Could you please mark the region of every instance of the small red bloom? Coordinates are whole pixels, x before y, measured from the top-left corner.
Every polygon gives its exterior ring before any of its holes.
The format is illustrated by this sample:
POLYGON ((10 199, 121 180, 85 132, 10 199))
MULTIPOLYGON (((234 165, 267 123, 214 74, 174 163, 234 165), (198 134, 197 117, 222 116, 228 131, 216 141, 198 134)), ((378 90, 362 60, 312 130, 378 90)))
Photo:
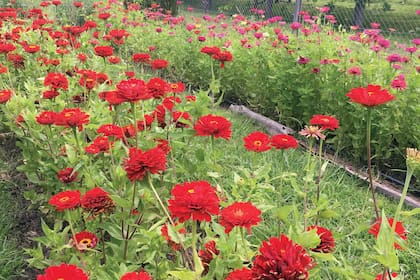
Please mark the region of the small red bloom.
POLYGON ((253 279, 284 279, 293 280, 308 279, 309 275, 308 270, 312 269, 315 265, 312 258, 307 253, 300 245, 296 244, 286 236, 282 234, 279 238, 274 237, 270 238, 268 242, 265 240, 259 250, 261 255, 257 255, 254 261, 252 271, 253 279))
POLYGON ((37 280, 59 280, 57 279, 64 280, 87 280, 89 279, 87 275, 83 270, 72 264, 67 264, 63 263, 63 264, 56 266, 52 266, 48 267, 45 271, 45 274, 37 276, 37 280))
POLYGON ((216 46, 211 47, 207 46, 205 46, 201 48, 200 52, 212 56, 221 52, 220 48, 216 46))
POLYGON ((152 280, 151 276, 146 272, 142 271, 143 272, 129 272, 124 274, 120 279, 121 280, 152 280))
POLYGON ((49 205, 55 206, 57 211, 62 211, 68 209, 72 209, 78 207, 80 204, 80 191, 76 190, 77 191, 64 191, 52 196, 49 201, 49 205))
POLYGON ((151 54, 143 53, 134 53, 132 57, 133 62, 145 63, 149 63, 151 58, 150 55, 151 54))
POLYGON ((112 199, 106 191, 99 187, 96 187, 88 191, 87 191, 81 199, 81 205, 83 209, 91 213, 94 218, 99 214, 104 213, 110 213, 114 210, 115 204, 112 199))
MULTIPOLYGON (((395 231, 402 240, 407 240, 407 234, 402 222, 398 221, 397 220, 395 231)), ((380 218, 380 220, 374 223, 368 231, 368 233, 372 234, 373 235, 377 238, 379 234, 380 229, 382 220, 380 218)), ((392 227, 394 220, 392 217, 390 218, 388 218, 388 220, 390 227, 392 227)), ((395 241, 394 246, 397 249, 402 249, 402 247, 396 242, 395 241)))
POLYGON ((176 93, 180 93, 184 91, 185 89, 185 84, 182 83, 182 82, 179 82, 175 83, 171 83, 167 86, 169 86, 169 92, 176 93))
POLYGON ((171 192, 172 196, 172 199, 170 199, 168 208, 174 218, 178 218, 180 222, 183 222, 190 219, 198 221, 211 221, 211 215, 217 215, 219 212, 219 199, 214 188, 206 181, 193 181, 175 185, 171 192))
POLYGON ((261 152, 267 151, 271 149, 270 142, 270 137, 266 134, 262 132, 256 131, 258 132, 253 132, 251 133, 247 136, 243 138, 245 147, 248 151, 261 152))
POLYGON ((35 53, 37 52, 42 48, 38 45, 24 45, 23 47, 25 51, 25 52, 30 53, 35 53))
POLYGON ((292 136, 285 134, 278 134, 271 137, 271 146, 275 148, 276 149, 288 149, 292 148, 294 149, 298 147, 298 141, 292 136))
POLYGON ((212 136, 216 138, 223 138, 229 140, 232 134, 231 127, 231 122, 225 118, 221 116, 217 116, 209 114, 210 115, 202 116, 200 117, 194 126, 195 131, 197 136, 212 136))
POLYGON ((59 94, 59 92, 55 90, 47 90, 42 93, 42 98, 45 99, 52 99, 58 96, 59 94))
POLYGON ((162 69, 166 68, 168 65, 168 61, 161 59, 156 59, 151 61, 151 65, 153 70, 162 69))
POLYGON ((311 248, 311 251, 323 253, 331 253, 334 251, 335 247, 335 241, 331 232, 327 229, 323 227, 319 226, 309 226, 307 230, 309 231, 316 228, 316 232, 319 237, 321 241, 319 245, 315 248, 311 248))
POLYGON ((81 231, 83 232, 76 233, 74 237, 71 241, 72 245, 78 250, 82 252, 86 251, 86 249, 92 249, 96 247, 98 240, 97 236, 94 233, 86 231, 81 231))
POLYGON ((211 240, 205 244, 205 249, 203 250, 204 249, 199 250, 198 255, 200 258, 202 262, 202 264, 204 268, 203 275, 206 275, 208 272, 210 263, 213 259, 215 254, 216 255, 220 255, 220 251, 216 248, 216 244, 214 240, 211 240))
POLYGON ((78 1, 74 1, 76 2, 73 2, 74 7, 79 8, 83 7, 83 3, 78 1))
POLYGON ((61 73, 48 73, 44 80, 44 86, 51 86, 49 87, 53 90, 61 89, 66 90, 68 89, 68 81, 65 75, 61 73))
POLYGON ((98 18, 103 20, 107 20, 111 15, 110 13, 100 13, 99 15, 98 13, 98 18))
POLYGON ((355 102, 367 107, 371 107, 379 105, 386 103, 395 99, 396 98, 385 89, 381 89, 381 86, 377 85, 373 85, 369 84, 366 88, 359 87, 361 88, 355 88, 351 89, 349 93, 346 94, 347 97, 349 97, 351 102, 355 102))
POLYGON ((221 211, 220 216, 219 222, 225 229, 225 233, 229 233, 235 227, 245 227, 250 235, 251 231, 251 227, 257 225, 261 220, 261 211, 250 202, 235 202, 229 206, 228 206, 221 211))
POLYGON ((0 104, 5 103, 9 101, 12 95, 12 91, 7 89, 2 89, 4 90, 0 90, 0 104))
POLYGON ((36 120, 39 124, 44 125, 51 125, 55 123, 58 115, 56 112, 50 111, 43 111, 36 117, 36 120))
POLYGON ((120 139, 124 138, 123 136, 123 132, 122 128, 116 125, 112 124, 104 124, 106 125, 102 125, 97 129, 97 133, 101 133, 105 136, 109 136, 114 137, 118 139, 120 139))
POLYGON ((161 98, 165 96, 165 95, 168 91, 168 84, 163 80, 157 77, 150 79, 148 83, 147 84, 147 89, 151 95, 155 98, 161 98))
POLYGON ((3 54, 11 52, 15 50, 16 48, 17 47, 13 44, 9 43, 0 43, 0 53, 4 53, 3 54))
POLYGON ((129 152, 129 158, 125 160, 124 164, 124 168, 127 173, 128 178, 132 181, 143 180, 144 176, 148 173, 155 174, 159 173, 165 170, 167 161, 165 152, 159 148, 156 147, 144 152, 141 149, 131 148, 129 152))
POLYGON ((85 147, 85 152, 89 154, 97 154, 101 152, 108 152, 111 147, 113 146, 113 142, 109 140, 108 136, 98 136, 100 137, 96 137, 91 144, 85 147))
POLYGON ((94 51, 97 56, 104 57, 108 57, 113 55, 113 48, 109 46, 96 46, 94 49, 94 51))
MULTIPOLYGON (((181 248, 180 244, 174 242, 169 235, 168 229, 168 225, 166 224, 164 224, 161 228, 161 234, 165 239, 168 243, 168 246, 172 247, 175 251, 179 250, 181 248)), ((184 228, 180 228, 178 231, 179 234, 184 234, 186 233, 186 229, 184 228)), ((179 225, 177 224, 179 223, 175 223, 175 226, 179 225)))
POLYGON ((83 128, 83 124, 88 124, 89 122, 89 115, 78 108, 67 108, 57 114, 55 125, 70 127, 78 127, 80 132, 83 128))
POLYGON ((333 131, 338 128, 339 128, 339 121, 335 118, 331 116, 325 115, 315 115, 309 120, 310 125, 316 125, 320 126, 322 130, 326 130, 328 129, 332 131, 333 131))
POLYGON ((139 79, 131 78, 132 79, 120 81, 116 86, 117 88, 116 99, 122 102, 136 102, 142 100, 146 100, 152 98, 152 93, 148 89, 144 81, 139 79))
POLYGON ((68 167, 61 170, 57 173, 57 176, 60 182, 65 183, 65 184, 73 182, 77 180, 78 172, 75 172, 73 168, 72 167, 68 167))
POLYGON ((252 278, 252 270, 248 268, 242 268, 244 269, 239 269, 235 270, 228 274, 227 278, 224 280, 252 280, 255 278, 252 278))
POLYGON ((221 62, 220 67, 223 68, 224 68, 224 63, 226 62, 233 61, 233 57, 231 53, 228 51, 224 51, 226 52, 221 52, 213 54, 212 57, 213 58, 221 62))

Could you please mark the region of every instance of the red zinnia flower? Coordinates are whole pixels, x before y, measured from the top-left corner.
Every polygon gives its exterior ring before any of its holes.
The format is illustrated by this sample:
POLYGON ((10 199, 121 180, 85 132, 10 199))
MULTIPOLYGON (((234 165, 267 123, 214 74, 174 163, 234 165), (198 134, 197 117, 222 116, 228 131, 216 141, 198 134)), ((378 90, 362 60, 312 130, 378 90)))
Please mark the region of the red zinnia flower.
POLYGON ((108 57, 113 55, 113 48, 109 46, 96 46, 94 49, 96 55, 102 57, 108 57))
POLYGON ((11 90, 3 89, 4 90, 0 90, 0 104, 5 103, 9 101, 12 95, 12 91, 11 90))
POLYGON ((101 213, 109 213, 113 211, 115 204, 112 199, 106 191, 99 187, 96 187, 88 191, 87 191, 81 199, 81 205, 83 209, 91 213, 93 217, 101 213))
POLYGON ((57 115, 55 124, 60 126, 73 127, 78 127, 80 132, 81 131, 83 127, 81 126, 84 124, 88 124, 89 122, 89 115, 82 111, 78 108, 66 108, 61 112, 57 115))
POLYGON ((9 43, 0 43, 0 53, 4 53, 2 54, 8 53, 15 50, 16 48, 17 47, 13 44, 9 43))
POLYGON ((367 107, 371 107, 384 104, 396 98, 385 89, 381 89, 381 86, 377 85, 373 85, 369 84, 366 88, 354 88, 350 90, 350 92, 346 94, 350 99, 351 102, 355 102, 367 107))
POLYGON ((152 280, 151 276, 146 272, 142 271, 143 272, 129 272, 124 274, 120 279, 121 280, 152 280))
MULTIPOLYGON (((402 222, 398 221, 397 220, 395 231, 402 240, 407 240, 407 234, 402 222)), ((377 238, 378 237, 381 225, 382 219, 380 219, 372 225, 368 232, 369 233, 373 235, 377 238)), ((388 221, 391 228, 395 220, 392 218, 388 218, 388 221)), ((395 241, 394 246, 397 249, 402 249, 402 247, 396 242, 395 241)))
POLYGON ((165 96, 165 95, 168 91, 168 84, 163 80, 157 77, 150 79, 148 83, 147 84, 147 89, 151 95, 155 98, 161 98, 165 96))
POLYGON ((184 91, 185 90, 185 86, 182 82, 179 82, 175 83, 170 83, 169 86, 169 92, 176 93, 180 93, 184 91))
POLYGON ((144 152, 141 149, 131 148, 129 152, 129 158, 125 160, 124 164, 124 168, 127 173, 128 178, 132 181, 138 180, 142 180, 147 173, 156 174, 166 169, 166 165, 167 161, 165 152, 159 148, 156 147, 144 152))
POLYGON ((121 127, 117 125, 111 124, 104 124, 106 125, 102 125, 97 129, 97 133, 101 133, 105 136, 109 136, 114 137, 118 139, 120 139, 124 138, 123 133, 123 131, 121 127))
POLYGON ((73 168, 72 167, 68 167, 61 170, 57 173, 57 176, 60 182, 61 181, 63 183, 70 183, 76 181, 78 174, 78 172, 75 172, 73 168))
POLYGON ((85 147, 85 152, 89 154, 97 154, 101 152, 108 152, 111 147, 113 147, 113 142, 109 140, 108 136, 98 136, 100 137, 96 137, 91 144, 85 147))
POLYGON ((152 98, 152 95, 150 91, 148 91, 145 81, 133 78, 132 79, 120 81, 116 86, 118 91, 117 92, 115 97, 122 102, 136 102, 140 100, 146 100, 152 98))
POLYGON ((233 228, 237 226, 246 228, 249 235, 251 232, 251 227, 257 225, 261 220, 261 211, 257 208, 250 202, 235 202, 229 206, 228 206, 221 211, 220 216, 219 223, 225 227, 225 233, 229 233, 233 228))
POLYGON ((252 271, 253 279, 284 279, 293 280, 308 279, 309 275, 308 270, 312 269, 315 265, 312 258, 307 253, 300 245, 296 244, 286 236, 282 234, 279 238, 273 237, 268 241, 264 241, 259 250, 261 254, 256 256, 253 265, 252 271))
POLYGON ((152 61, 151 60, 151 65, 153 70, 162 69, 166 68, 168 65, 168 61, 161 59, 156 59, 152 61))
POLYGON ((200 117, 194 126, 195 131, 197 136, 212 136, 216 138, 223 138, 229 140, 232 134, 231 127, 231 122, 225 118, 221 116, 217 116, 209 114, 210 115, 202 116, 200 117))
POLYGON ((309 120, 310 125, 316 125, 320 126, 322 130, 326 130, 328 129, 332 131, 333 131, 338 128, 339 128, 339 121, 335 118, 331 116, 323 115, 315 115, 309 120))
POLYGON ((66 209, 72 209, 78 207, 80 203, 80 191, 76 190, 77 191, 64 191, 52 196, 49 201, 49 204, 56 207, 56 210, 61 211, 65 210, 66 209))
POLYGON ((25 52, 30 53, 35 53, 39 51, 40 50, 40 46, 38 45, 26 45, 26 43, 23 47, 25 51, 25 52))
POLYGON ((316 228, 316 232, 319 237, 321 241, 319 245, 315 248, 311 248, 311 251, 323 253, 330 253, 334 251, 335 247, 335 242, 332 233, 327 229, 323 227, 319 226, 309 226, 307 230, 309 231, 316 228))
POLYGON ((98 13, 98 18, 103 20, 107 20, 111 15, 110 13, 100 13, 99 15, 98 13))
POLYGON ((223 68, 224 68, 224 63, 227 62, 234 60, 232 54, 228 51, 224 51, 226 52, 221 52, 213 54, 212 57, 213 58, 221 62, 220 67, 223 68))
MULTIPOLYGON (((176 251, 180 249, 180 244, 174 242, 169 235, 168 229, 168 225, 166 224, 164 224, 161 228, 161 234, 169 244, 167 245, 171 247, 176 251)), ((184 228, 180 228, 178 231, 179 234, 184 234, 186 233, 186 229, 184 228)), ((177 224, 179 223, 175 223, 175 226, 179 225, 177 224)))
POLYGON ((67 90, 68 88, 68 81, 65 75, 60 73, 48 73, 44 80, 44 86, 50 86, 52 90, 63 89, 63 90, 67 90))
POLYGON ((217 54, 221 52, 220 48, 216 46, 211 47, 207 46, 205 46, 201 48, 200 52, 212 56, 215 54, 217 54))
POLYGON ((71 241, 72 245, 77 249, 82 252, 86 250, 87 249, 92 249, 97 246, 98 239, 96 235, 94 233, 86 231, 81 231, 83 232, 76 233, 74 237, 71 241))
POLYGON ((47 90, 42 93, 42 98, 45 99, 52 99, 58 96, 59 94, 59 92, 55 90, 47 90))
POLYGON ((133 62, 148 63, 149 63, 151 58, 150 54, 144 53, 136 53, 134 54, 133 54, 132 58, 133 62))
POLYGON ((203 250, 204 249, 199 250, 198 255, 200 257, 202 264, 204 268, 203 275, 207 274, 209 269, 210 262, 213 260, 214 256, 215 255, 219 255, 220 253, 220 251, 216 248, 216 244, 214 240, 211 240, 205 244, 205 249, 203 250))
POLYGON ((275 148, 276 149, 282 149, 297 148, 298 146, 298 141, 292 136, 285 134, 278 134, 271 137, 271 146, 275 148))
POLYGON ((64 263, 58 266, 51 266, 46 269, 44 275, 39 275, 37 276, 37 280, 59 280, 57 279, 64 280, 87 280, 89 279, 87 275, 83 270, 72 264, 66 264, 64 263))
POLYGON ((50 111, 43 111, 36 117, 36 120, 39 124, 44 125, 51 125, 55 123, 58 115, 56 112, 50 111))
POLYGON ((24 60, 23 56, 22 56, 18 54, 9 53, 7 56, 7 60, 11 62, 15 68, 19 68, 24 66, 24 60))
POLYGON ((76 2, 73 2, 74 7, 78 8, 83 7, 83 3, 78 1, 74 1, 76 2))
POLYGON ((271 149, 270 142, 270 137, 266 134, 262 132, 256 131, 258 132, 253 132, 251 133, 247 136, 243 138, 245 147, 248 151, 261 152, 267 151, 271 149))
POLYGON ((211 221, 211 215, 217 215, 219 212, 219 199, 214 188, 206 181, 193 181, 175 185, 171 192, 172 196, 172 199, 170 199, 168 208, 174 218, 178 218, 180 222, 183 222, 190 219, 197 221, 211 221))
POLYGON ((235 270, 228 274, 225 280, 252 280, 252 270, 248 268, 242 268, 244 269, 239 269, 235 270))

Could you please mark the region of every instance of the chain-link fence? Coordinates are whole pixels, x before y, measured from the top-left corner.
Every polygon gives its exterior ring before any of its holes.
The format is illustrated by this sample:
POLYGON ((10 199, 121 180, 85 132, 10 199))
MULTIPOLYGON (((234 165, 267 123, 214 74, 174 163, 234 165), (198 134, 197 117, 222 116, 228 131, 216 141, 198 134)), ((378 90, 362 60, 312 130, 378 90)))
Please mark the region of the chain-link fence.
POLYGON ((362 28, 371 28, 371 23, 378 23, 383 33, 399 35, 409 38, 416 38, 420 37, 420 16, 416 12, 420 7, 420 0, 317 0, 310 1, 306 0, 183 0, 183 7, 192 7, 201 12, 217 13, 222 12, 229 15, 235 14, 252 15, 261 17, 282 16, 283 20, 287 22, 292 22, 296 11, 296 1, 301 2, 301 10, 309 12, 312 15, 319 15, 319 7, 329 6, 330 10, 328 14, 334 15, 338 25, 348 28, 354 25, 358 25, 362 28), (355 17, 355 8, 357 1, 359 4, 358 10, 359 20, 355 17))

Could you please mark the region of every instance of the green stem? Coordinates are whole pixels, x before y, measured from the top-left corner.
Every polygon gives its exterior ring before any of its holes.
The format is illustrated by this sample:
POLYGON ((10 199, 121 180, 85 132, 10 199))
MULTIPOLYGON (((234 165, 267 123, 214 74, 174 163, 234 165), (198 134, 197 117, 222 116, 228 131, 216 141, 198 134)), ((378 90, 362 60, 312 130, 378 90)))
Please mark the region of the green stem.
POLYGON ((307 210, 307 188, 309 179, 310 171, 310 166, 312 154, 313 141, 313 137, 309 139, 308 153, 306 165, 305 169, 306 173, 304 181, 304 186, 303 191, 304 195, 303 206, 303 214, 304 230, 306 230, 307 224, 307 220, 306 216, 307 210))
POLYGON ((133 127, 135 135, 135 147, 138 148, 138 130, 137 125, 136 108, 136 103, 132 102, 131 103, 131 109, 133 117, 133 127))
POLYGON ((402 194, 394 216, 394 220, 392 226, 392 234, 394 234, 397 222, 399 218, 401 210, 403 206, 408 190, 410 184, 411 178, 413 175, 414 171, 412 168, 408 167, 407 168, 407 172, 405 181, 402 194))
MULTIPOLYGON (((320 139, 319 150, 319 163, 318 176, 315 183, 316 183, 317 190, 316 203, 317 208, 320 198, 320 183, 322 176, 322 157, 323 141, 324 143, 323 139, 320 139)), ((319 211, 317 211, 317 214, 315 220, 315 225, 319 224, 318 223, 319 215, 319 211)))
POLYGON ((245 262, 248 262, 249 261, 248 252, 246 244, 245 237, 244 228, 242 227, 240 227, 240 231, 242 243, 243 248, 244 252, 245 262))
MULTIPOLYGON (((102 228, 100 228, 101 239, 102 247, 102 253, 103 255, 102 260, 102 264, 106 264, 106 258, 105 245, 105 241, 104 232, 102 228)), ((103 223, 102 214, 99 215, 100 222, 101 226, 103 223)))
POLYGON ((369 183, 372 196, 373 203, 376 219, 379 220, 379 213, 376 199, 375 190, 373 182, 372 170, 371 163, 371 114, 372 110, 368 106, 367 111, 367 155, 368 171, 369 183))
MULTIPOLYGON (((151 188, 155 196, 164 212, 168 219, 171 225, 175 228, 175 223, 169 213, 166 207, 163 203, 152 182, 150 174, 148 174, 147 177, 149 185, 151 188)), ((191 266, 192 267, 194 267, 193 263, 188 253, 186 253, 185 256, 188 262, 191 266)), ((185 247, 184 246, 181 237, 180 237, 178 232, 176 232, 180 241, 180 245, 182 249, 183 251, 185 247)))
POLYGON ((72 127, 73 134, 76 142, 76 148, 79 155, 81 154, 81 152, 80 143, 78 138, 76 129, 77 129, 76 127, 72 127))

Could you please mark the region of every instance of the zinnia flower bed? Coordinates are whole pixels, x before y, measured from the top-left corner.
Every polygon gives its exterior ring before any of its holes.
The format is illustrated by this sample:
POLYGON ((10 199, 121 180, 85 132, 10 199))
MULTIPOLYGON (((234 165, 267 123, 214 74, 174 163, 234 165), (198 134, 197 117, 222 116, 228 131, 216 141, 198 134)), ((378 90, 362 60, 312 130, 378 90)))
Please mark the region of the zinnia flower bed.
MULTIPOLYGON (((189 24, 184 17, 173 17, 163 14, 157 5, 142 11, 137 3, 130 5, 126 11, 119 2, 96 3, 82 25, 62 24, 53 20, 61 5, 61 1, 42 1, 41 7, 26 11, 23 18, 3 17, 3 40, 0 44, 2 63, 0 102, 4 124, 17 135, 24 160, 18 170, 39 186, 24 195, 46 215, 41 224, 43 235, 35 238, 36 246, 27 250, 30 265, 42 270, 36 279, 291 279, 379 279, 397 274, 410 275, 399 262, 400 254, 412 254, 408 234, 400 218, 417 214, 416 210, 402 212, 402 202, 394 211, 377 202, 371 183, 373 207, 364 205, 371 213, 371 220, 359 221, 356 231, 365 233, 364 253, 353 257, 370 261, 366 268, 351 269, 341 253, 335 255, 337 243, 334 234, 346 226, 337 217, 338 206, 323 181, 328 165, 308 151, 300 158, 301 166, 296 168, 298 140, 292 135, 270 135, 262 131, 249 131, 240 136, 241 124, 233 125, 228 114, 216 109, 223 99, 245 86, 243 98, 267 78, 270 72, 260 72, 250 81, 236 81, 231 71, 242 69, 236 74, 254 73, 239 62, 249 60, 249 53, 265 69, 272 67, 279 61, 265 59, 276 53, 287 52, 290 69, 309 81, 322 85, 322 71, 308 71, 309 58, 294 57, 297 50, 287 48, 288 37, 281 29, 284 25, 279 18, 253 23, 239 16, 234 17, 231 28, 242 35, 274 25, 277 39, 263 41, 264 34, 255 36, 253 54, 248 41, 221 42, 225 35, 216 36, 215 27, 207 30, 214 35, 194 38, 203 32, 196 17, 189 24), (186 82, 203 88, 189 91, 186 82), (207 39, 212 41, 211 47, 204 44, 207 39)), ((346 76, 335 94, 325 99, 324 92, 309 98, 313 86, 286 84, 302 95, 285 97, 297 100, 283 103, 281 108, 304 119, 313 111, 308 125, 299 134, 307 137, 311 147, 317 140, 322 154, 322 143, 338 135, 358 135, 348 131, 353 117, 365 128, 367 122, 367 145, 370 171, 370 143, 381 133, 389 133, 387 129, 371 134, 372 122, 381 124, 396 116, 389 104, 405 99, 399 91, 394 94, 369 79, 369 83, 346 76), (359 117, 367 111, 367 120, 359 117), (306 111, 305 102, 312 108, 306 111)), ((413 148, 408 152, 407 182, 418 169, 417 149, 413 148)), ((228 31, 224 14, 213 18, 205 16, 204 21, 221 24, 221 34, 228 31)), ((300 26, 288 35, 302 41, 300 26)), ((266 95, 248 99, 249 103, 265 100, 266 95)), ((75 9, 85 9, 83 2, 74 2, 75 9)), ((336 65, 338 59, 328 59, 325 64, 336 65)), ((327 26, 327 37, 335 32, 327 26)), ((351 242, 340 235, 340 243, 351 242)), ((325 28, 313 22, 312 28, 325 28)), ((344 187, 336 180, 333 187, 344 187)))

